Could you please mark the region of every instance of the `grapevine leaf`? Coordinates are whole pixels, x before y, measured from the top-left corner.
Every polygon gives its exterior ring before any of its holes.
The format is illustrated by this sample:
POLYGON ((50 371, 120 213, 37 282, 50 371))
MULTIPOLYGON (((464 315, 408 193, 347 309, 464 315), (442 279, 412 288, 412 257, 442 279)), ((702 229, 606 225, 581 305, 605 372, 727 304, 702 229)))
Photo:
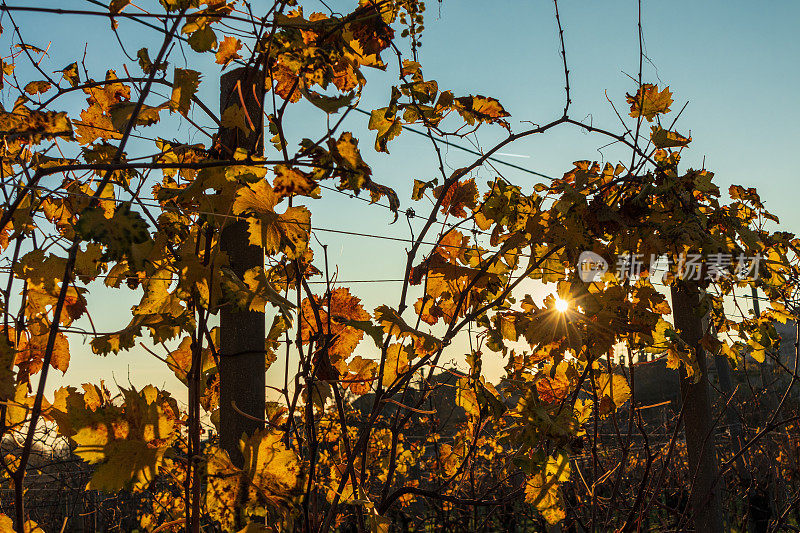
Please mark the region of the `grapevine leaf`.
MULTIPOLYGON (((123 133, 132 118, 137 104, 133 102, 121 102, 110 107, 109 111, 111 122, 115 130, 123 133)), ((134 120, 134 126, 148 126, 156 124, 160 119, 159 114, 161 110, 165 108, 165 105, 154 107, 143 104, 134 120)))
POLYGON ((274 169, 276 176, 273 182, 273 189, 276 194, 281 197, 299 195, 310 196, 316 198, 320 198, 320 189, 316 181, 301 171, 284 165, 277 165, 274 169))
POLYGON ((173 88, 169 104, 171 111, 177 111, 186 117, 191 104, 191 100, 198 88, 200 83, 200 73, 193 70, 175 68, 174 75, 173 88))
POLYGON ((20 138, 27 139, 33 144, 37 144, 44 140, 58 138, 72 139, 73 133, 72 124, 65 112, 40 111, 32 111, 20 105, 11 113, 0 110, 0 129, 6 139, 20 138))
POLYGON ((242 44, 240 40, 230 36, 226 36, 220 44, 215 55, 216 63, 222 65, 224 69, 232 60, 242 58, 238 52, 242 48, 242 44))
POLYGON ((271 254, 281 251, 292 259, 301 257, 307 248, 311 228, 310 213, 306 207, 302 206, 289 207, 283 214, 276 213, 273 209, 279 198, 266 180, 261 180, 253 184, 249 184, 238 191, 233 206, 234 215, 253 214, 248 218, 249 226, 250 244, 264 247, 267 252, 271 254))
POLYGON ((150 58, 148 49, 143 47, 137 52, 137 56, 139 63, 140 67, 145 74, 150 74, 153 70, 160 71, 166 71, 168 64, 167 62, 162 62, 155 66, 150 58))
POLYGON ((660 149, 667 148, 683 147, 688 145, 691 141, 691 137, 685 137, 676 132, 667 130, 658 126, 653 126, 652 129, 651 138, 653 145, 660 149))
POLYGON ((24 91, 29 94, 32 95, 42 94, 48 91, 52 86, 50 82, 44 81, 34 81, 29 83, 25 86, 24 91))
POLYGON ((152 448, 144 441, 126 440, 117 442, 111 442, 104 447, 104 455, 109 458, 98 466, 86 487, 90 490, 99 490, 109 492, 116 492, 125 488, 144 489, 154 480, 163 459, 166 448, 152 448))
MULTIPOLYGON (((455 182, 448 188, 441 201, 441 205, 442 213, 448 213, 459 218, 463 218, 467 216, 466 208, 472 211, 478 206, 478 191, 474 179, 470 179, 462 182, 455 182)), ((433 190, 435 198, 440 198, 442 195, 443 185, 433 190)))
POLYGON ((251 131, 244 112, 241 106, 237 104, 234 104, 227 107, 224 111, 221 118, 221 125, 226 128, 232 129, 237 128, 242 131, 246 136, 251 131))
POLYGON ((414 355, 409 353, 409 347, 403 345, 399 343, 393 343, 388 346, 386 353, 386 358, 384 364, 384 370, 382 383, 384 388, 388 388, 401 375, 408 371, 408 365, 409 359, 414 355))
POLYGON ((646 118, 649 123, 654 119, 656 115, 670 112, 670 106, 673 102, 672 95, 668 86, 659 92, 656 85, 646 83, 641 86, 635 95, 626 94, 626 98, 631 107, 630 116, 636 118, 641 116, 646 118))
POLYGON ((376 319, 384 330, 385 334, 395 336, 401 339, 409 337, 415 340, 415 348, 420 348, 426 352, 433 352, 441 346, 441 341, 433 336, 415 329, 408 325, 397 312, 397 311, 385 305, 376 308, 374 314, 376 319))
POLYGON ((602 416, 614 411, 620 407, 631 398, 631 390, 623 375, 603 373, 595 377, 596 394, 598 399, 598 413, 602 416))
POLYGON ((289 316, 294 305, 274 290, 267 279, 263 268, 259 267, 252 268, 245 272, 243 281, 239 279, 230 269, 223 267, 222 270, 224 275, 222 285, 224 298, 240 309, 263 313, 267 304, 271 304, 280 309, 284 315, 289 316))
POLYGON ((237 508, 250 513, 259 508, 285 505, 300 493, 302 485, 303 473, 302 464, 296 454, 281 442, 281 435, 276 432, 261 430, 239 442, 244 458, 245 469, 239 469, 232 464, 226 451, 212 446, 206 447, 208 482, 206 488, 206 500, 210 516, 221 523, 224 530, 232 532, 237 516, 237 508))
POLYGON ((109 5, 109 10, 112 14, 116 14, 122 11, 125 7, 131 3, 131 0, 112 0, 109 5))
POLYGON ((553 457, 549 457, 539 472, 532 475, 525 484, 525 502, 533 505, 542 515, 549 524, 556 524, 565 518, 565 505, 559 489, 561 483, 568 480, 571 470, 568 457, 561 452, 553 457))
POLYGON ((349 388, 353 394, 361 395, 369 393, 373 382, 377 373, 377 364, 372 360, 363 358, 359 356, 355 356, 348 364, 349 375, 341 380, 344 388, 349 388))
POLYGON ((310 103, 329 114, 336 113, 343 107, 350 106, 355 96, 354 92, 338 96, 328 96, 310 90, 302 92, 310 103))
POLYGON ((495 98, 478 95, 456 98, 454 101, 455 108, 467 124, 474 125, 477 123, 498 123, 507 129, 511 126, 502 118, 511 116, 495 98))
POLYGON ((105 251, 102 257, 102 261, 119 261, 132 255, 132 246, 150 241, 150 236, 147 223, 138 212, 132 211, 128 201, 118 206, 111 219, 106 218, 104 210, 99 207, 88 208, 83 211, 76 225, 76 232, 85 239, 100 243, 105 246, 105 251))
POLYGON ((388 107, 372 110, 368 125, 368 129, 377 131, 375 147, 376 151, 384 152, 388 153, 387 144, 402 132, 402 125, 399 118, 390 112, 388 107))
POLYGON ((78 70, 77 62, 74 62, 59 71, 55 71, 62 74, 62 77, 68 81, 71 87, 76 87, 80 82, 80 78, 78 70))
POLYGON ((201 53, 209 51, 215 48, 217 44, 217 39, 215 34, 211 27, 206 25, 201 28, 191 33, 190 37, 188 39, 188 43, 194 51, 201 53))

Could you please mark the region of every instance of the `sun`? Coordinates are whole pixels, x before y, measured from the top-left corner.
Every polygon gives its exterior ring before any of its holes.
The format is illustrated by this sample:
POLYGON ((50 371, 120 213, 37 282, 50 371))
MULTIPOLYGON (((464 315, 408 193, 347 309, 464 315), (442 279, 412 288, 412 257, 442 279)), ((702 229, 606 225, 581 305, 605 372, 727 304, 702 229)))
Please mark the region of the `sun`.
POLYGON ((569 302, 566 300, 556 297, 555 302, 555 307, 558 311, 562 313, 566 312, 569 308, 569 302))

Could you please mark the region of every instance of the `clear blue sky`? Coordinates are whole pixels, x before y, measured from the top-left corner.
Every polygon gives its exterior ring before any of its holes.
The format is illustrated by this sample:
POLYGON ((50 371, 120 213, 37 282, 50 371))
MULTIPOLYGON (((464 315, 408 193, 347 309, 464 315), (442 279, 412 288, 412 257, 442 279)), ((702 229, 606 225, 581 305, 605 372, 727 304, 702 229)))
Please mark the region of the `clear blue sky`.
MULTIPOLYGON (((674 111, 689 102, 676 128, 683 133, 691 132, 693 143, 684 154, 685 163, 713 170, 722 189, 733 183, 757 187, 768 207, 789 231, 800 230, 796 188, 800 177, 794 158, 800 132, 797 88, 800 84, 800 41, 795 30, 800 20, 800 2, 685 1, 659 2, 644 0, 642 10, 646 54, 644 81, 670 86, 675 98, 674 111)), ((563 106, 563 79, 552 1, 429 0, 421 58, 425 75, 457 94, 476 93, 498 97, 512 116, 512 122, 518 130, 522 119, 542 123, 557 117, 563 106)), ((614 0, 594 2, 564 0, 559 3, 571 73, 572 116, 614 130, 620 127, 605 94, 625 113, 624 93, 634 91, 638 67, 637 2, 614 0)), ((53 41, 45 68, 56 71, 79 56, 87 44, 87 66, 98 79, 111 64, 121 77, 123 60, 133 72, 139 68, 122 56, 105 20, 16 14, 27 41, 42 47, 53 41)), ((366 117, 355 115, 344 125, 358 136, 365 159, 373 166, 375 179, 397 189, 403 206, 408 208, 412 180, 436 177, 435 156, 424 139, 406 133, 390 145, 391 155, 373 153, 373 135, 366 131, 366 117)), ((621 154, 612 147, 597 151, 607 140, 567 126, 542 136, 526 139, 503 151, 530 157, 506 160, 551 175, 561 175, 575 160, 604 158, 614 163, 621 154)), ((149 382, 174 387, 175 383, 162 364, 140 350, 103 359, 93 355, 73 336, 71 369, 64 378, 53 375, 52 386, 114 378, 123 385, 130 378, 137 387, 149 382)), ((322 233, 317 236, 329 246, 330 261, 338 267, 340 279, 402 278, 405 257, 403 244, 322 233)), ((390 227, 391 216, 385 210, 329 192, 312 206, 314 226, 408 237, 408 227, 402 220, 390 227)), ((129 307, 136 304, 137 295, 99 290, 90 302, 98 329, 113 330, 124 326, 129 307)), ((389 85, 397 80, 395 69, 371 73, 361 108, 385 106, 389 85)), ((201 94, 215 105, 219 67, 186 49, 187 64, 205 73, 206 84, 201 94)), ((370 310, 382 302, 397 306, 399 283, 355 288, 370 310)), ((124 38, 132 40, 130 54, 147 44, 153 56, 160 42, 154 32, 121 19, 124 38)), ((306 109, 291 110, 296 126, 290 134, 324 126, 324 119, 306 109)), ((144 129, 142 134, 185 138, 185 122, 175 131, 144 129)), ((503 172, 514 182, 532 187, 537 179, 518 171, 503 172)), ((470 158, 451 149, 447 151, 447 162, 453 169, 464 165, 470 158)), ((82 0, 68 0, 58 6, 96 9, 82 0)), ((4 18, 3 49, 7 51, 12 28, 4 18)), ((487 147, 498 135, 488 130, 477 139, 487 147)), ((481 169, 476 175, 481 183, 495 176, 491 169, 481 169)), ((333 7, 345 13, 354 2, 335 1, 333 7)), ((306 12, 325 10, 320 3, 306 2, 306 12)), ((185 66, 179 50, 172 55, 173 66, 185 66)), ((454 346, 453 359, 460 359, 463 351, 454 346)), ((11 5, 24 5, 26 0, 8 0, 11 5)), ((255 0, 254 11, 266 3, 255 0)), ((135 150, 151 149, 140 143, 135 150)))

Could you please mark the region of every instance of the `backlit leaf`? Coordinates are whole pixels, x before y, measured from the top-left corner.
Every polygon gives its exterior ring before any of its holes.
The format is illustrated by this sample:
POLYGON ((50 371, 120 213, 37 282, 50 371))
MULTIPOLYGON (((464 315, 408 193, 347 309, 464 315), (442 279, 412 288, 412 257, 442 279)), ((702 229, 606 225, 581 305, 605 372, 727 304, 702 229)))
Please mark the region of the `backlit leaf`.
POLYGON ((368 129, 377 131, 375 150, 388 153, 387 145, 389 141, 398 136, 402 131, 402 125, 399 118, 390 113, 389 108, 380 108, 372 111, 368 125, 368 129))
POLYGON ((276 176, 273 182, 273 191, 281 197, 299 195, 319 197, 319 187, 316 181, 297 169, 281 165, 276 165, 274 169, 276 176))
POLYGON ((70 86, 75 87, 79 84, 80 80, 78 71, 77 62, 74 62, 59 71, 55 71, 61 73, 64 79, 65 79, 69 82, 70 86))
POLYGON ((135 245, 147 242, 151 239, 147 224, 140 214, 131 210, 129 203, 123 203, 118 206, 111 220, 107 219, 103 208, 90 208, 83 211, 76 225, 76 232, 86 239, 103 244, 106 248, 103 257, 103 261, 118 261, 131 255, 131 249, 135 245))
POLYGON ((191 104, 191 100, 198 88, 200 83, 200 73, 193 70, 176 68, 174 71, 174 77, 172 93, 169 104, 171 111, 177 111, 186 117, 191 104))
POLYGON ((361 395, 369 393, 377 373, 377 363, 369 359, 366 359, 356 355, 348 365, 349 374, 341 380, 344 388, 348 388, 355 394, 361 395))
POLYGON ((305 91, 303 94, 310 103, 329 114, 338 112, 342 108, 350 105, 354 98, 354 93, 350 93, 338 96, 329 96, 323 95, 314 91, 305 91))
POLYGON ((433 336, 410 327, 394 309, 384 305, 375 309, 375 318, 380 324, 387 335, 392 335, 402 339, 408 337, 415 339, 415 344, 425 351, 431 352, 436 350, 441 344, 440 340, 433 336))
POLYGON ((479 123, 497 123, 507 128, 509 127, 507 122, 502 118, 510 116, 497 99, 480 95, 474 96, 455 98, 456 109, 467 124, 472 125, 479 123))
POLYGON ((534 473, 527 481, 525 487, 525 502, 533 505, 542 515, 549 524, 556 524, 565 518, 565 505, 559 489, 561 484, 569 479, 571 471, 568 457, 561 452, 555 456, 549 457, 539 472, 534 473))
POLYGON ((238 52, 242 48, 242 44, 240 40, 230 36, 226 36, 220 44, 215 55, 216 59, 216 63, 222 65, 224 69, 232 60, 241 58, 238 52))
POLYGON ((293 308, 293 304, 274 290, 267 279, 263 268, 255 267, 245 272, 243 280, 239 280, 232 271, 225 269, 225 275, 222 285, 226 300, 231 301, 237 308, 258 312, 264 312, 266 304, 271 304, 279 308, 281 312, 288 316, 293 308))
POLYGON ((109 5, 109 10, 112 14, 116 14, 122 11, 122 9, 131 3, 131 0, 112 0, 109 5))
POLYGON ((691 137, 685 137, 676 132, 666 130, 658 126, 652 126, 651 140, 656 148, 671 148, 687 146, 691 141, 691 137))
MULTIPOLYGON (((465 218, 468 214, 467 209, 471 211, 477 207, 478 199, 478 191, 474 179, 469 179, 462 182, 455 182, 449 187, 441 201, 441 209, 443 213, 447 213, 460 218, 465 218)), ((443 185, 434 189, 434 196, 438 198, 442 195, 443 185)))
POLYGON ((670 112, 670 106, 673 102, 672 95, 668 86, 659 92, 657 86, 652 84, 643 84, 639 89, 635 95, 626 94, 626 98, 631 107, 630 116, 634 118, 641 116, 650 121, 654 119, 656 115, 670 112))
POLYGON ((52 86, 49 82, 45 81, 34 81, 27 84, 24 89, 27 94, 33 95, 42 94, 48 91, 52 86))
POLYGON ((598 399, 598 411, 600 415, 604 415, 614 411, 620 407, 631 398, 631 391, 626 379, 623 375, 603 373, 595 377, 596 394, 598 399))
POLYGON ((384 363, 383 386, 388 387, 401 375, 408 371, 408 363, 410 358, 409 353, 409 348, 399 343, 391 343, 387 349, 386 354, 386 359, 384 363))
POLYGON ((135 119, 133 119, 133 115, 136 110, 136 103, 132 102, 125 102, 112 105, 109 110, 112 125, 118 132, 123 132, 130 121, 134 120, 134 126, 149 126, 155 124, 160 120, 159 114, 165 105, 154 107, 143 104, 136 115, 135 119))
POLYGON ((244 459, 244 469, 239 469, 232 464, 226 451, 210 446, 206 447, 208 481, 206 489, 206 501, 210 516, 222 524, 223 530, 232 531, 237 518, 237 513, 243 512, 248 514, 264 508, 275 511, 298 495, 302 485, 303 475, 302 465, 295 452, 287 448, 281 441, 279 433, 261 430, 250 437, 244 436, 240 443, 244 459))
POLYGON ((203 27, 191 33, 188 39, 188 42, 192 49, 197 52, 206 52, 214 49, 217 44, 217 39, 215 34, 209 25, 204 25, 203 27))
POLYGON ((282 215, 272 211, 279 198, 265 179, 241 188, 237 194, 233 206, 233 215, 251 214, 248 220, 250 237, 249 242, 254 245, 264 247, 267 252, 271 254, 280 251, 292 259, 302 256, 306 249, 311 228, 310 213, 306 207, 302 206, 289 207, 282 215))
POLYGON ((167 62, 162 62, 155 66, 149 56, 149 52, 147 48, 141 48, 137 53, 137 58, 138 58, 140 67, 145 74, 150 74, 152 70, 162 71, 166 71, 167 66, 168 66, 167 62))
POLYGON ((34 145, 46 139, 62 138, 71 139, 73 133, 72 124, 65 112, 41 111, 32 111, 22 107, 18 107, 11 113, 0 110, 0 131, 4 132, 4 138, 8 140, 21 138, 26 139, 34 145))

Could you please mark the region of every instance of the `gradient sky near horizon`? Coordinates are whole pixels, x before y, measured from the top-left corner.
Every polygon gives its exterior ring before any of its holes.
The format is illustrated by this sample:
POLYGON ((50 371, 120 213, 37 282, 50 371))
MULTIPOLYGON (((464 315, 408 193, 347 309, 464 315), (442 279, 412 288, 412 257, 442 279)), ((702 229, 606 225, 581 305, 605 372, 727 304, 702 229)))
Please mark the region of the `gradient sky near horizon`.
MULTIPOLYGON (((783 228, 800 234, 800 215, 796 190, 800 177, 795 156, 800 135, 800 43, 796 29, 800 19, 800 2, 690 1, 659 2, 643 0, 642 11, 645 50, 644 81, 671 87, 675 113, 688 101, 676 129, 694 138, 683 159, 687 166, 710 168, 723 192, 731 183, 757 187, 768 209, 780 217, 783 228)), ((429 0, 420 58, 425 76, 458 94, 482 94, 497 97, 512 115, 511 122, 516 130, 524 128, 524 119, 543 124, 559 116, 564 104, 563 73, 552 1, 429 0)), ((628 0, 586 1, 559 1, 569 63, 573 118, 617 131, 621 128, 607 97, 626 115, 625 92, 634 92, 638 65, 637 1, 628 0)), ((25 40, 42 48, 53 41, 44 68, 56 71, 82 55, 86 44, 86 63, 94 78, 101 78, 107 68, 139 70, 121 54, 105 19, 14 13, 25 40)), ((403 208, 423 209, 409 200, 413 178, 428 180, 437 176, 435 155, 425 139, 406 132, 390 144, 390 156, 373 152, 374 133, 366 131, 366 117, 352 113, 343 126, 361 139, 360 147, 377 181, 396 188, 403 208)), ((628 153, 608 144, 608 140, 567 125, 546 134, 524 139, 503 150, 506 161, 555 177, 570 169, 573 161, 585 159, 615 162, 628 153)), ((103 379, 140 387, 148 383, 179 391, 179 384, 163 364, 139 348, 115 356, 95 357, 79 337, 71 336, 72 360, 68 374, 52 373, 48 388, 103 379)), ((402 279, 405 260, 404 243, 318 232, 340 279, 402 279)), ((311 205, 314 226, 408 238, 408 226, 403 219, 394 224, 388 210, 327 192, 311 205)), ((138 294, 93 288, 90 306, 98 330, 112 331, 125 326, 130 307, 138 302, 138 294)), ((209 56, 202 58, 188 49, 173 52, 172 65, 200 69, 206 78, 199 95, 214 105, 219 68, 209 56)), ((360 107, 368 110, 387 103, 390 85, 397 80, 396 68, 385 72, 371 71, 360 107)), ((369 311, 381 303, 397 306, 400 283, 353 285, 369 311)), ((121 32, 132 53, 145 44, 156 50, 161 41, 156 32, 120 19, 121 32)), ((298 138, 310 125, 325 127, 319 112, 301 106, 291 112, 289 135, 298 138)), ((487 129, 476 137, 458 141, 465 145, 491 146, 504 132, 487 129)), ((541 179, 496 165, 510 181, 531 189, 541 179)), ((450 148, 445 150, 447 166, 454 170, 471 161, 471 156, 450 148)), ((144 128, 139 133, 184 139, 189 126, 184 122, 176 132, 144 128)), ((11 28, 4 16, 0 46, 7 51, 11 43, 11 28)), ((82 0, 64 0, 58 7, 100 9, 82 0)), ((497 174, 486 166, 473 175, 481 185, 497 174)), ((454 344, 450 360, 462 361, 465 344, 454 344)), ((347 12, 356 2, 327 2, 339 12, 347 12)), ((320 2, 304 2, 306 12, 326 10, 320 2)), ((483 363, 488 374, 498 376, 501 364, 483 363)), ((14 101, 6 88, 2 96, 5 107, 14 101)), ((25 5, 25 0, 9 0, 8 5, 25 5)), ((266 2, 252 1, 256 13, 266 2)))

